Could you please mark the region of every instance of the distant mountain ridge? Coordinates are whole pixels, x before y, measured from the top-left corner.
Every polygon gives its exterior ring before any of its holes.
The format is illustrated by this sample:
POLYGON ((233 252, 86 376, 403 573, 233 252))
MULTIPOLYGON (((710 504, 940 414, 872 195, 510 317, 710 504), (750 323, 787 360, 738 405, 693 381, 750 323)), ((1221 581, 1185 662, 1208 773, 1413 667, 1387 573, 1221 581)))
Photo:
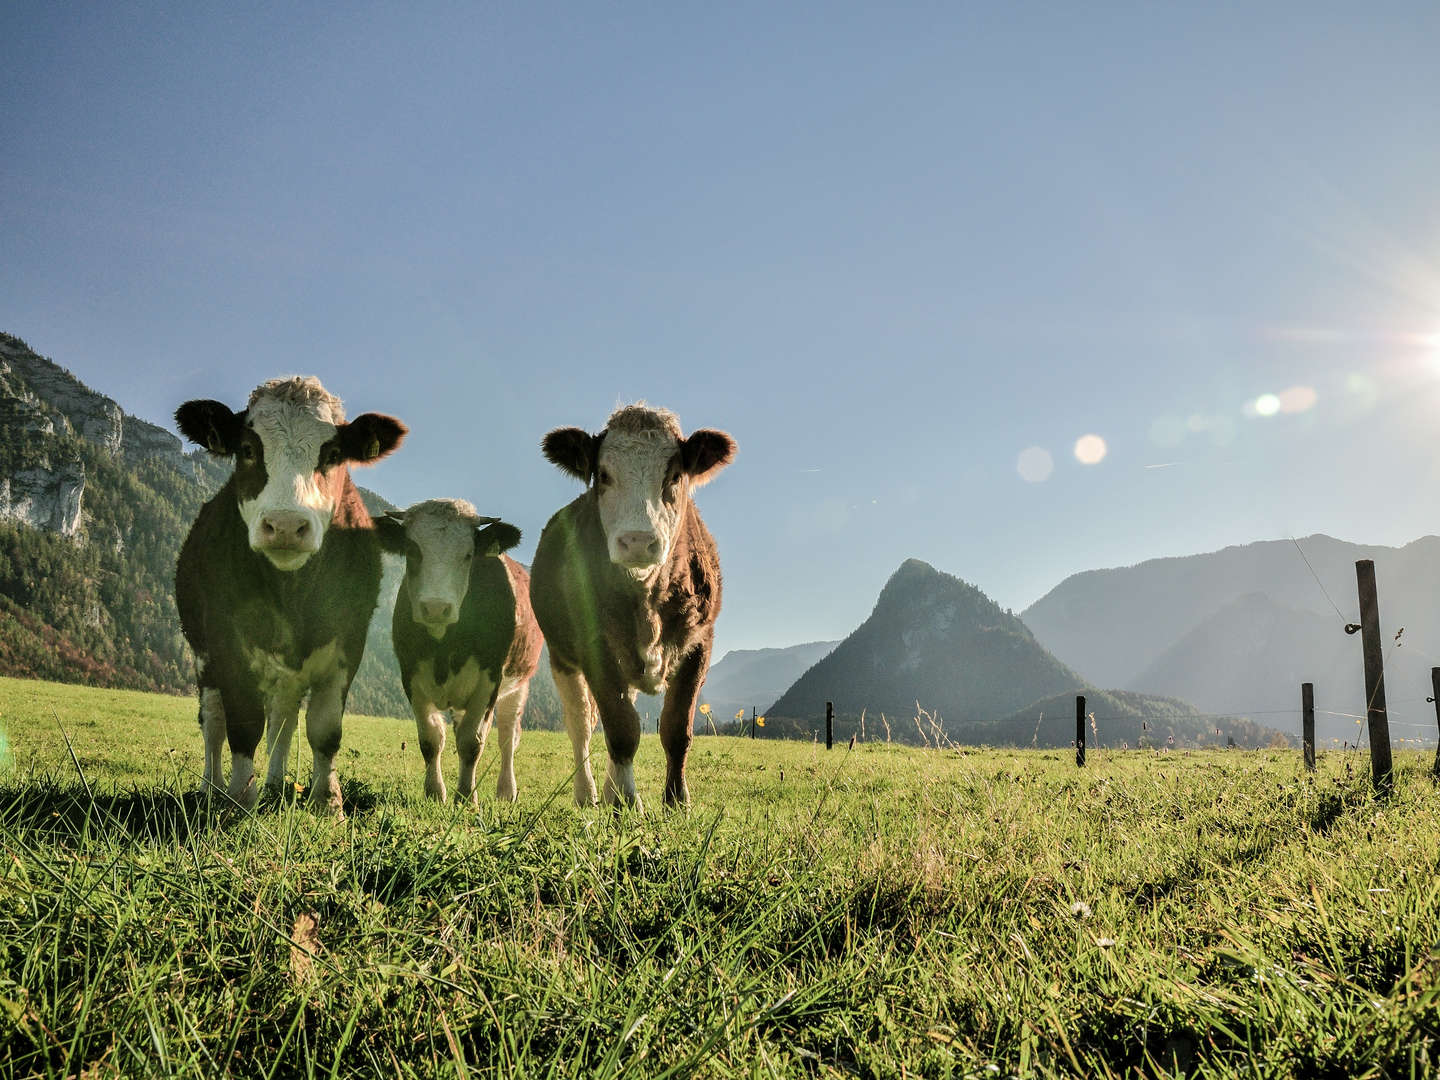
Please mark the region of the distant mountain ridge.
POLYGON ((1084 572, 1067 579, 1021 614, 1040 641, 1091 679, 1136 690, 1181 697, 1205 711, 1246 715, 1297 731, 1301 681, 1315 683, 1318 738, 1354 741, 1364 733, 1355 718, 1366 712, 1359 636, 1345 636, 1344 624, 1358 622, 1355 562, 1365 558, 1375 562, 1382 630, 1386 643, 1386 684, 1393 739, 1435 739, 1435 711, 1424 699, 1430 692, 1429 669, 1440 662, 1440 537, 1427 536, 1400 547, 1355 544, 1318 534, 1295 540, 1264 541, 1197 555, 1151 560, 1129 567, 1084 572))
POLYGON ((1163 745, 1172 737, 1177 745, 1215 744, 1232 738, 1243 746, 1272 741, 1277 734, 1245 721, 1207 717, 1186 702, 1133 692, 1096 690, 1042 646, 1019 618, 1001 609, 978 588, 912 558, 901 565, 882 589, 870 618, 807 671, 768 711, 774 733, 800 737, 822 729, 826 701, 834 702, 837 737, 882 738, 929 745, 970 744, 1053 747, 1070 745, 1074 737, 1075 694, 1084 693, 1105 718, 1104 745, 1163 745))

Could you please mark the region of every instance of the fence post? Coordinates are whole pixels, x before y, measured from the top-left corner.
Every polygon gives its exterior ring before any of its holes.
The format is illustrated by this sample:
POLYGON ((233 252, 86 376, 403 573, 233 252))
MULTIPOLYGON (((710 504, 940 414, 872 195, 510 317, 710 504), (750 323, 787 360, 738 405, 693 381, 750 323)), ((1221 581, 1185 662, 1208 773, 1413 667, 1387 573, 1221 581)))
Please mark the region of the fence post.
POLYGON ((1315 718, 1313 684, 1307 682, 1302 684, 1302 736, 1304 763, 1307 771, 1314 772, 1316 767, 1315 752, 1315 718))
POLYGON ((752 740, 756 738, 756 725, 757 707, 752 705, 752 712, 750 736, 752 740))
MULTIPOLYGON (((1440 727, 1440 667, 1432 668, 1432 690, 1434 695, 1432 699, 1436 704, 1437 720, 1437 727, 1440 727)), ((1437 744, 1436 760, 1432 768, 1432 773, 1440 777, 1440 744, 1437 744)))
POLYGON ((1383 647, 1381 639, 1374 565, 1373 560, 1358 560, 1356 566, 1360 610, 1366 692, 1368 731, 1371 745, 1372 783, 1377 792, 1388 793, 1393 789, 1392 763, 1383 675, 1383 647))
POLYGON ((833 740, 833 703, 826 701, 826 747, 828 751, 832 748, 833 740))
POLYGON ((1085 763, 1085 714, 1086 698, 1082 695, 1076 695, 1076 767, 1083 767, 1085 763))

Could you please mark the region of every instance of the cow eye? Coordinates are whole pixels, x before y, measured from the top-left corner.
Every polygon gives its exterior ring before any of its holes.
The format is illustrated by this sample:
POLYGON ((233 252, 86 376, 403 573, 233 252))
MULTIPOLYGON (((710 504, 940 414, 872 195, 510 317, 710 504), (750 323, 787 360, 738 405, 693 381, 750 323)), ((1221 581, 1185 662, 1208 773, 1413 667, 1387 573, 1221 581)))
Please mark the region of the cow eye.
POLYGON ((599 471, 598 480, 601 487, 610 487, 613 483, 613 478, 609 470, 603 468, 599 471))
POLYGON ((321 464, 323 468, 329 469, 338 465, 343 461, 343 456, 338 447, 330 446, 323 451, 321 464))
POLYGON ((239 452, 239 458, 245 465, 254 464, 256 460, 256 452, 252 443, 244 442, 241 446, 239 452))

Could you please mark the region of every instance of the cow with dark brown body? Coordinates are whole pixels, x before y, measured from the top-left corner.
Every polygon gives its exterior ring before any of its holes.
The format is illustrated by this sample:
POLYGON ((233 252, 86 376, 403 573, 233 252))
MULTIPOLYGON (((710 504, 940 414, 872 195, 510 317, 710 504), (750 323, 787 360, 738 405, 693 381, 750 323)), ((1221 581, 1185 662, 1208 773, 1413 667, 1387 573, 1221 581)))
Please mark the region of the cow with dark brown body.
POLYGON ((235 459, 234 475, 202 508, 182 546, 177 567, 176 592, 183 631, 196 657, 205 758, 205 787, 221 783, 223 745, 231 749, 230 799, 247 808, 255 804, 254 757, 269 723, 267 788, 280 790, 301 701, 308 692, 307 735, 313 755, 311 807, 340 813, 342 802, 334 761, 339 749, 345 698, 361 659, 380 584, 382 550, 347 466, 380 460, 402 441, 407 428, 393 417, 367 413, 346 424, 341 403, 315 379, 298 377, 268 381, 253 392, 246 408, 238 414, 217 401, 190 401, 175 412, 182 434, 216 455, 235 459))
POLYGON ((530 681, 536 671, 543 642, 529 601, 529 578, 524 568, 502 552, 520 543, 520 530, 498 519, 479 516, 468 502, 447 499, 429 501, 377 518, 376 529, 385 550, 406 556, 406 571, 398 593, 392 621, 393 641, 404 688, 416 719, 420 748, 426 764, 425 794, 438 802, 447 799, 440 761, 445 741, 444 711, 452 710, 460 760, 458 798, 475 805, 475 770, 493 721, 498 728, 501 754, 496 798, 512 801, 518 796, 513 762, 530 681))
POLYGON ((725 432, 703 429, 685 437, 674 414, 641 404, 618 409, 598 435, 574 427, 550 431, 541 445, 547 459, 586 484, 586 492, 551 517, 541 536, 532 569, 531 600, 546 641, 575 757, 574 795, 581 806, 596 802, 588 749, 597 714, 605 732, 609 758, 604 789, 605 803, 642 806, 634 784, 633 759, 639 742, 640 720, 633 702, 637 693, 665 693, 659 730, 667 759, 666 804, 689 802, 685 771, 696 701, 708 671, 715 621, 721 607, 721 577, 716 547, 693 502, 692 490, 714 477, 732 459, 736 445, 725 432))

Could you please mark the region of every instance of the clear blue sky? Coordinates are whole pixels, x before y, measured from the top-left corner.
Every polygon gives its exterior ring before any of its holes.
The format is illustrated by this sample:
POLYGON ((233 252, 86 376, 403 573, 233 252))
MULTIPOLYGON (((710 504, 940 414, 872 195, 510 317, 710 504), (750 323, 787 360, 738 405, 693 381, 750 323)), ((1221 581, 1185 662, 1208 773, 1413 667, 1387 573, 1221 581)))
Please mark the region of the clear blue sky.
POLYGON ((139 415, 162 422, 190 396, 242 402, 253 384, 277 374, 316 373, 357 412, 392 411, 414 429, 406 447, 360 479, 397 503, 460 495, 522 527, 528 556, 546 518, 578 489, 539 455, 538 438, 554 425, 601 426, 614 405, 642 397, 736 436, 739 458, 699 499, 726 568, 720 650, 844 636, 866 616, 887 576, 910 555, 967 579, 1017 611, 1074 571, 1314 531, 1372 543, 1400 543, 1440 529, 1436 458, 1440 375, 1440 5, 1417 4, 521 4, 305 5, 16 3, 0 7, 0 325, 139 415), (1105 440, 1104 460, 1082 465, 1073 448, 1088 433, 1105 440))

